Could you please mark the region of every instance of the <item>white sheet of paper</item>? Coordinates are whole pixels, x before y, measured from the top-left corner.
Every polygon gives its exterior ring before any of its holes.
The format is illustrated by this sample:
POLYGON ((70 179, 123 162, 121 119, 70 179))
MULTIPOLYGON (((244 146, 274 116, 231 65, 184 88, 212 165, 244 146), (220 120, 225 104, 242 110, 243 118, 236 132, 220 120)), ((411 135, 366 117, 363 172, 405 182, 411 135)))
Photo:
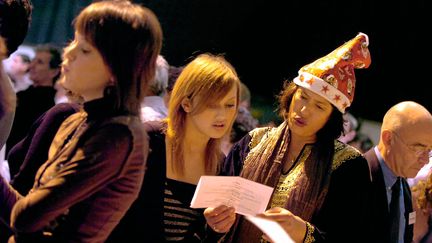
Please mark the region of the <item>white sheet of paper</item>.
POLYGON ((200 208, 215 207, 222 205, 232 206, 236 209, 236 213, 244 215, 255 215, 264 212, 269 202, 273 189, 274 188, 236 176, 201 176, 191 203, 191 208, 200 208))
POLYGON ((280 225, 280 224, 274 221, 262 218, 251 216, 246 216, 246 219, 250 221, 256 226, 265 234, 270 238, 273 243, 295 243, 292 239, 280 225))

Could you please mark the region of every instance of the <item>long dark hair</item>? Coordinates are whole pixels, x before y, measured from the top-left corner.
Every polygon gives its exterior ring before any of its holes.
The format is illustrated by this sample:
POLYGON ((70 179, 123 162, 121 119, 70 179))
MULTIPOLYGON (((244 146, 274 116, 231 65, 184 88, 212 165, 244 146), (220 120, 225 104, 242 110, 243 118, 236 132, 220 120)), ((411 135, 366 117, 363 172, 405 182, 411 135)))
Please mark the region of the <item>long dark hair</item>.
POLYGON ((315 144, 317 159, 319 158, 330 168, 333 157, 334 151, 334 143, 337 138, 343 133, 343 115, 337 108, 333 106, 333 109, 327 122, 316 134, 317 139, 315 144))
POLYGON ((157 18, 151 10, 128 1, 103 1, 94 3, 82 11, 74 22, 75 30, 84 36, 86 40, 94 46, 101 54, 106 64, 109 68, 115 80, 115 86, 110 88, 113 89, 115 102, 114 109, 128 112, 132 114, 138 114, 141 102, 147 90, 149 82, 153 79, 155 73, 157 56, 159 55, 162 44, 162 32, 160 24, 157 18))

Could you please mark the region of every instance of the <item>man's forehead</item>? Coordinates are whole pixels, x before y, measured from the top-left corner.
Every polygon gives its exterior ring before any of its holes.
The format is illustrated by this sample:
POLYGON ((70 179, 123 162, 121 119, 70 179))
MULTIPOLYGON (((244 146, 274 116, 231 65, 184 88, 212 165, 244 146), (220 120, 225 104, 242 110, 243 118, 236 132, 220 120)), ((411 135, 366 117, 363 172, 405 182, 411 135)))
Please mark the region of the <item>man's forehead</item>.
POLYGON ((49 52, 45 51, 39 51, 35 53, 35 58, 43 59, 44 60, 50 60, 51 58, 51 54, 49 52))
POLYGON ((411 140, 413 142, 417 144, 426 146, 427 147, 432 147, 432 126, 417 126, 410 130, 405 132, 405 136, 411 140))

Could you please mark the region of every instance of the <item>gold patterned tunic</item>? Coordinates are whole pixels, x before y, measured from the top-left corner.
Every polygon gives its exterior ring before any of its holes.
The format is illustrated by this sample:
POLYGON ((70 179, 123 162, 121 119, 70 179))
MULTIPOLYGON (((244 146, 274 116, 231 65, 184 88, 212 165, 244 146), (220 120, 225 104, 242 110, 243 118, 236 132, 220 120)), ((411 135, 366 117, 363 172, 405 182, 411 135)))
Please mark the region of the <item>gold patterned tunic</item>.
MULTIPOLYGON (((331 162, 330 175, 328 190, 321 206, 315 209, 311 218, 308 222, 304 242, 367 242, 366 230, 368 226, 368 212, 370 177, 369 169, 366 161, 359 151, 348 145, 335 140, 334 145, 333 158, 331 162)), ((271 154, 268 144, 276 141, 280 143, 278 128, 258 128, 251 132, 234 146, 223 167, 223 175, 240 175, 245 168, 249 170, 259 165, 256 160, 250 163, 250 157, 265 156, 265 153, 271 154)), ((292 168, 285 174, 279 172, 274 179, 274 192, 268 207, 282 207, 291 211, 286 205, 290 192, 298 186, 297 179, 305 173, 305 162, 311 154, 314 144, 310 144, 305 146, 292 168)), ((227 242, 260 242, 263 234, 257 228, 250 225, 244 218, 240 217, 227 237, 227 242)), ((270 170, 262 166, 263 170, 257 173, 261 178, 269 177, 270 170)), ((270 161, 276 163, 280 157, 272 155, 270 161)), ((280 147, 272 151, 281 151, 280 147)))

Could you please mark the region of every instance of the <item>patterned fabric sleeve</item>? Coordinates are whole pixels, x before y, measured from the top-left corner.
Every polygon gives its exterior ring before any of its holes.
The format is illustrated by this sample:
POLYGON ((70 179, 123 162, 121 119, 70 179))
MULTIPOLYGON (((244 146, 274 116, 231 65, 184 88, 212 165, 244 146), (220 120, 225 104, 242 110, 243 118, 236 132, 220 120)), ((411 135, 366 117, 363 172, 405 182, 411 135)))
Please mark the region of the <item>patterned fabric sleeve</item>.
POLYGON ((315 227, 311 224, 308 222, 306 222, 306 232, 305 237, 303 242, 306 243, 310 243, 315 242, 315 237, 318 236, 315 232, 315 227))

